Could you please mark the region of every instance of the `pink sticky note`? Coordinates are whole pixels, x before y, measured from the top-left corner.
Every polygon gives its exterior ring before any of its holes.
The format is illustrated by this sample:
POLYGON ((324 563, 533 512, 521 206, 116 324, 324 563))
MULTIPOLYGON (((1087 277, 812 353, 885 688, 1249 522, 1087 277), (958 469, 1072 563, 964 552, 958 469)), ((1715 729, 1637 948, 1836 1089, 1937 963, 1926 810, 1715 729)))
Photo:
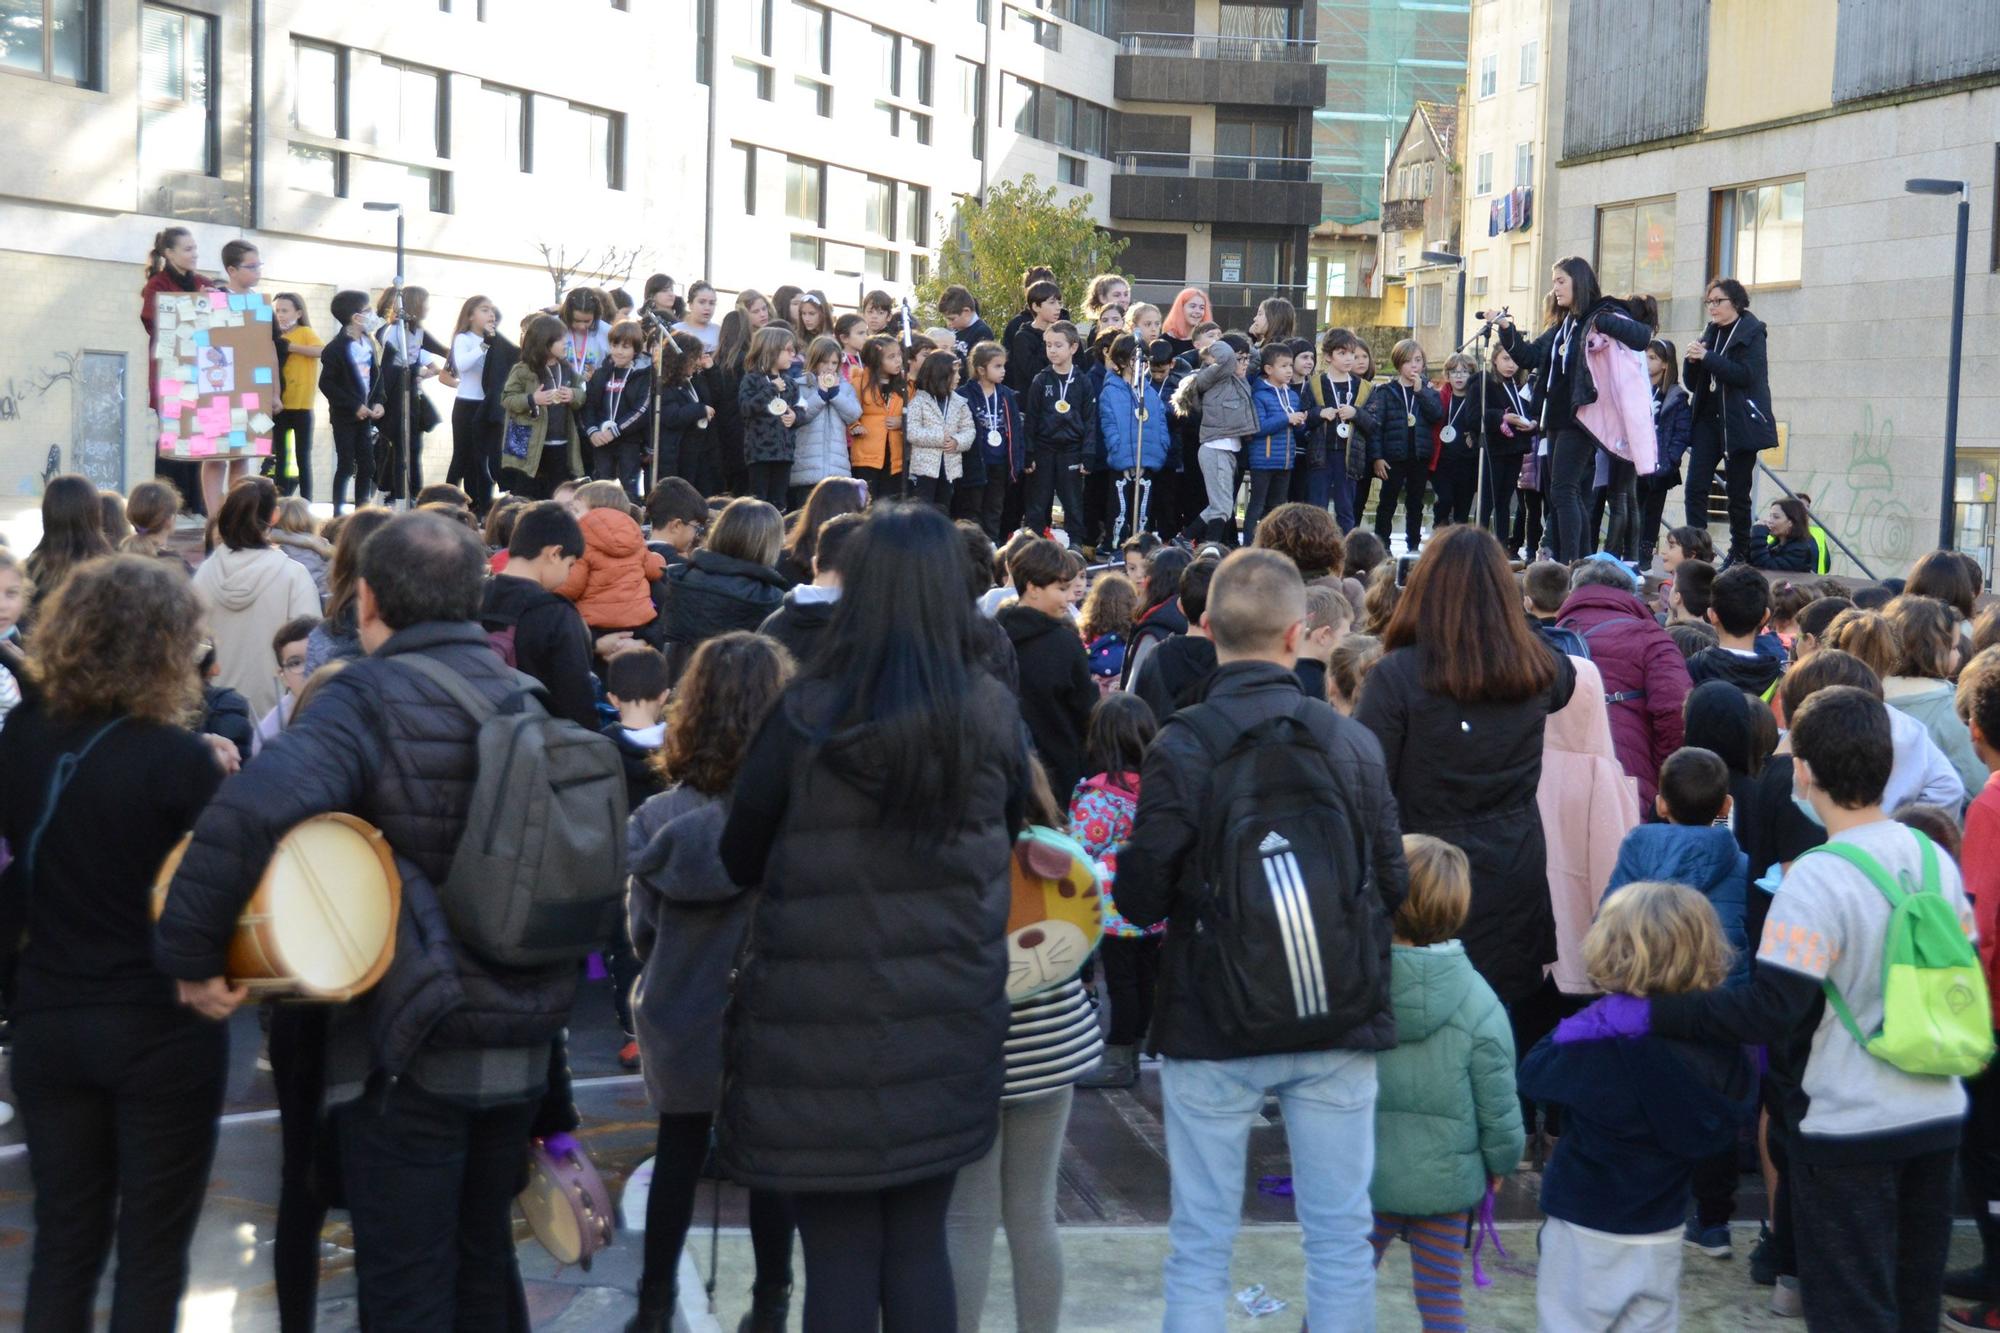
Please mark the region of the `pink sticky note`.
POLYGON ((257 411, 260 407, 261 395, 257 393, 242 393, 240 405, 247 411, 257 411))
POLYGON ((161 451, 172 451, 179 447, 180 437, 177 431, 162 431, 159 436, 158 447, 161 451))
POLYGON ((199 434, 192 437, 189 441, 189 451, 192 456, 198 457, 213 456, 217 451, 217 443, 214 436, 206 434, 199 434))
POLYGON ((252 439, 252 451, 255 456, 264 457, 270 456, 272 452, 272 439, 267 436, 257 436, 252 439))
POLYGON ((180 381, 171 379, 162 379, 157 382, 158 395, 163 402, 178 399, 180 391, 180 381))
POLYGON ((208 289, 207 294, 211 310, 226 310, 228 306, 228 297, 225 291, 218 289, 208 289))

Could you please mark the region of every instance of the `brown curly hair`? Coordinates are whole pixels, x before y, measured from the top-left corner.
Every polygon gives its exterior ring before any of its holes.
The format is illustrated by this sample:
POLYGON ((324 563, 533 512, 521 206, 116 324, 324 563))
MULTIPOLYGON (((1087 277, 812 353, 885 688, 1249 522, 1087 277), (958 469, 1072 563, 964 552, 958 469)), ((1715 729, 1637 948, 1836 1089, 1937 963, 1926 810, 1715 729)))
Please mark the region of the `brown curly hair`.
POLYGON ((200 704, 200 683, 194 666, 201 637, 201 607, 188 577, 156 559, 129 554, 96 558, 76 567, 44 607, 29 651, 28 668, 52 715, 66 719, 117 714, 173 725, 182 724, 200 704))
POLYGON ((1294 561, 1306 581, 1342 572, 1345 545, 1334 517, 1325 508, 1289 501, 1271 510, 1257 526, 1255 546, 1286 554, 1294 561))
POLYGON ((755 730, 775 703, 794 671, 790 654, 775 641, 750 632, 738 631, 714 637, 698 647, 677 687, 666 718, 667 740, 653 758, 657 773, 669 784, 684 784, 713 797, 731 789, 755 730))

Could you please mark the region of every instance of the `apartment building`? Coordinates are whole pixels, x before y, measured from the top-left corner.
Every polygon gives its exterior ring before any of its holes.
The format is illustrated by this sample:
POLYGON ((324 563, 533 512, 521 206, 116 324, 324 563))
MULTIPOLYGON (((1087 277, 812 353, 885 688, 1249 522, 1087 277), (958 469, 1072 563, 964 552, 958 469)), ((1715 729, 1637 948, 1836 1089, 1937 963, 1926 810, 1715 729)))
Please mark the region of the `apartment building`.
POLYGON ((1506 306, 1524 317, 1538 305, 1554 255, 1547 252, 1548 222, 1557 203, 1549 187, 1555 176, 1546 146, 1561 131, 1560 56, 1556 37, 1564 32, 1568 0, 1480 0, 1471 6, 1467 64, 1458 118, 1465 213, 1461 252, 1465 257, 1464 318, 1467 331, 1480 327, 1474 312, 1506 306))
POLYGON ((1440 368, 1455 346, 1450 302, 1456 299, 1456 268, 1423 258, 1426 252, 1458 253, 1461 227, 1457 106, 1419 99, 1388 162, 1381 206, 1379 270, 1384 280, 1383 308, 1396 313, 1397 322, 1413 331, 1431 368, 1440 368))
MULTIPOLYGON (((1955 200, 1908 192, 1912 178, 1965 182, 1970 202, 1970 258, 1951 528, 1960 549, 1976 553, 1992 578, 2000 452, 2000 233, 1995 175, 2000 175, 2000 23, 1986 0, 1842 0, 1837 9, 1815 0, 1662 0, 1641 27, 1618 0, 1570 0, 1558 193, 1552 253, 1589 255, 1608 292, 1646 291, 1660 300, 1664 334, 1681 347, 1702 331, 1704 283, 1715 274, 1738 278, 1768 330, 1768 363, 1781 444, 1762 460, 1792 488, 1809 493, 1821 518, 1879 578, 1902 574, 1939 536, 1956 225, 1955 200)), ((1840 555, 1835 572, 1862 572, 1840 555)))

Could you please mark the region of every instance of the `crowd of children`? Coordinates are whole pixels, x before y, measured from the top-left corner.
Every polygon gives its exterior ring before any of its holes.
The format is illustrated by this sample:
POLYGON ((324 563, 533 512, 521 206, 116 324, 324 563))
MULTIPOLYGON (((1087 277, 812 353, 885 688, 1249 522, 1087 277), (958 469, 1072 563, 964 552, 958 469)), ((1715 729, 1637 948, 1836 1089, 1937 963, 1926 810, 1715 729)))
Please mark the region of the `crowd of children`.
MULTIPOLYGON (((902 689, 1013 701, 1013 715, 967 719, 967 745, 1003 732, 1036 763, 1005 817, 1066 832, 1103 890, 1103 941, 1084 971, 1011 1005, 978 1090, 991 1131, 935 1198, 881 1194, 925 1213, 905 1255, 949 1253, 948 1272, 877 1293, 891 1327, 978 1328, 997 1227, 1007 1230, 1018 1328, 1057 1329, 1063 1285, 1054 1185, 1076 1089, 1130 1089, 1157 1055, 1174 1200, 1164 1284, 1170 1328, 1220 1324, 1250 1124, 1270 1093, 1283 1106, 1315 1328, 1368 1328, 1375 1264, 1403 1238, 1424 1328, 1464 1329, 1463 1251, 1510 1174, 1540 1172, 1538 1318, 1543 1329, 1674 1328, 1685 1249, 1724 1258, 1744 1153, 1766 1173, 1768 1210, 1749 1274, 1810 1328, 1923 1328, 2000 1329, 2000 1095, 1988 1074, 2000 957, 2000 801, 1990 780, 2000 729, 2000 621, 1969 558, 1939 551, 1888 585, 1817 585, 1809 511, 1788 500, 1749 555, 1720 569, 1706 528, 1671 528, 1656 587, 1616 557, 1648 549, 1687 434, 1672 345, 1651 344, 1661 468, 1607 479, 1616 552, 1507 567, 1538 547, 1533 501, 1578 442, 1542 443, 1536 389, 1509 371, 1547 356, 1512 338, 1487 378, 1456 357, 1433 388, 1420 346, 1398 343, 1383 381, 1351 332, 1299 341, 1287 302, 1265 301, 1247 335, 1219 329, 1192 288, 1165 315, 1100 280, 1079 325, 1048 270, 1028 270, 1021 313, 997 337, 963 288, 943 293, 940 330, 918 331, 879 293, 836 320, 818 292, 744 293, 718 322, 713 289, 649 285, 644 305, 582 289, 505 341, 490 301, 469 300, 443 354, 465 435, 446 484, 393 468, 388 494, 478 535, 489 562, 476 617, 487 647, 537 684, 550 714, 610 738, 629 799, 627 920, 603 946, 627 1067, 641 1071, 658 1123, 637 1333, 671 1326, 681 1253, 728 1073, 754 1054, 732 991, 756 910, 737 813, 778 826, 771 734, 798 732, 797 771, 848 744, 827 719, 872 705, 789 689, 835 659, 866 675, 899 652, 927 664, 902 689), (898 619, 896 541, 937 543, 910 516, 951 532, 948 578, 909 579, 924 644, 898 619), (1955 1163, 1975 1197, 1986 1262, 1945 1273, 1955 1163), (1397 505, 1405 506, 1405 567, 1388 556, 1397 505), (1480 448, 1500 489, 1474 503, 1480 448)), ((391 513, 370 503, 384 366, 363 292, 340 293, 318 380, 335 413, 335 519, 315 521, 309 469, 238 481, 221 495, 192 585, 208 621, 193 723, 225 772, 257 768, 332 675, 365 655, 375 596, 359 571, 391 513)), ((63 476, 45 490, 41 545, 23 561, 0 548, 0 717, 38 718, 67 585, 119 548, 184 577, 173 486, 147 481, 124 500, 63 476)), ((785 1326, 795 1228, 813 1257, 854 1220, 756 1166, 758 1125, 737 1142, 757 1268, 746 1330, 785 1326)), ((0 827, 17 855, 40 814, 26 798, 0 800, 0 827)), ((806 1325, 832 1327, 824 1293, 856 1279, 822 1266, 806 1325)), ((1568 554, 1587 509, 1573 476, 1560 487, 1568 554)), ((281 1300, 302 1282, 297 1240, 279 1254, 281 1300)), ((826 800, 878 800, 844 773, 826 800)), ((932 799, 930 789, 878 796, 897 812, 932 799)), ((904 735, 894 763, 929 763, 904 735)))

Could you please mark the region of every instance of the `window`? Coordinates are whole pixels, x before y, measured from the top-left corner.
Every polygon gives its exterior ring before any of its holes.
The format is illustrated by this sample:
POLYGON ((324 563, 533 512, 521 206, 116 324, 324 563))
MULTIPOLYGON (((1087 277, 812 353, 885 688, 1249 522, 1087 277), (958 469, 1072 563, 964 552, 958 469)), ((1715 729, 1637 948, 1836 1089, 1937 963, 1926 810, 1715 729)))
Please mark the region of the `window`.
POLYGON ((900 62, 901 42, 898 34, 878 28, 870 28, 869 41, 874 50, 874 62, 880 87, 887 90, 893 95, 900 95, 900 62))
POLYGON ((146 4, 142 9, 140 154, 147 171, 178 171, 208 174, 214 170, 213 108, 210 79, 214 25, 211 18, 146 4))
POLYGON ((933 47, 927 43, 905 38, 904 58, 901 63, 902 72, 909 80, 909 86, 897 86, 898 95, 910 98, 925 106, 933 105, 933 47))
POLYGON ((1529 289, 1533 279, 1531 249, 1531 243, 1516 243, 1511 249, 1509 283, 1510 291, 1525 291, 1529 289))
POLYGON ((330 149, 295 142, 289 145, 290 181, 292 187, 310 193, 339 197, 343 192, 341 174, 345 156, 330 149))
POLYGON ((928 187, 905 184, 901 188, 902 206, 902 233, 905 240, 917 247, 928 247, 930 216, 928 187))
POLYGON ((1479 74, 1478 95, 1480 99, 1490 98, 1497 93, 1497 55, 1486 55, 1480 59, 1479 74))
POLYGON ((786 217, 816 226, 825 226, 823 205, 826 168, 823 164, 789 156, 786 159, 785 182, 786 217))
MULTIPOLYGON (((1290 271, 1288 245, 1282 241, 1218 235, 1212 241, 1212 280, 1215 284, 1229 286, 1274 287, 1287 280, 1290 271)), ((1243 304, 1242 293, 1232 293, 1230 299, 1214 296, 1222 304, 1243 304)))
POLYGON ((731 153, 741 177, 743 194, 743 208, 746 216, 755 216, 757 211, 757 148, 753 145, 731 142, 731 153))
POLYGON ((1530 41, 1521 46, 1519 54, 1519 86, 1525 87, 1535 85, 1539 80, 1539 41, 1530 41))
POLYGON ((1113 17, 1109 0, 1051 0, 1050 10, 1070 22, 1105 36, 1117 37, 1117 31, 1112 27, 1113 17))
POLYGON ((1058 154, 1059 178, 1062 183, 1079 187, 1087 185, 1087 164, 1084 159, 1066 154, 1058 154))
POLYGON ((732 61, 734 92, 743 98, 767 101, 773 100, 773 73, 770 68, 752 61, 739 58, 732 61))
POLYGON ((1515 155, 1514 174, 1514 184, 1516 188, 1532 186, 1534 169, 1534 145, 1532 141, 1517 143, 1515 155))
POLYGON ((970 127, 970 152, 974 160, 983 161, 985 156, 985 125, 983 114, 986 70, 984 65, 962 59, 958 61, 960 80, 960 115, 970 127))
POLYGON ((745 26, 748 43, 756 53, 768 58, 773 54, 773 0, 747 0, 742 9, 742 20, 745 26))
POLYGON ((794 57, 804 67, 825 74, 830 73, 830 26, 828 12, 818 5, 802 3, 796 0, 791 9, 794 20, 794 57))
POLYGON ((907 117, 916 141, 920 144, 927 145, 931 143, 931 134, 932 116, 923 113, 909 112, 907 117))
POLYGON ((897 280, 898 258, 896 252, 878 248, 868 248, 863 253, 863 275, 874 282, 893 283, 897 280))
POLYGON ((476 133, 489 163, 504 169, 525 173, 532 170, 531 98, 525 92, 490 84, 482 84, 477 95, 476 133))
POLYGON ((819 271, 825 268, 824 242, 811 236, 793 235, 790 239, 790 261, 819 271))
POLYGON ((1618 293, 1646 293, 1661 299, 1663 326, 1667 318, 1666 299, 1672 292, 1675 212, 1674 200, 1666 198, 1600 207, 1597 212, 1595 267, 1603 290, 1618 293))
POLYGON ((294 66, 293 97, 290 121, 292 128, 329 138, 346 137, 345 114, 346 60, 345 51, 296 41, 293 45, 294 66))
POLYGON ((558 103, 556 131, 553 147, 563 165, 562 169, 580 173, 581 183, 599 188, 623 189, 623 119, 621 115, 571 103, 558 103))
POLYGON ((1004 75, 1002 123, 1017 132, 1076 152, 1104 157, 1108 111, 1102 106, 1053 89, 1042 87, 1010 73, 1004 75))
POLYGON ((1003 97, 1002 124, 1011 127, 1014 132, 1034 137, 1038 135, 1038 120, 1039 86, 1010 73, 1003 73, 1003 97))
POLYGON ((0 68, 86 86, 92 85, 91 30, 99 0, 0 0, 0 68))
POLYGON ((832 113, 831 101, 832 87, 816 80, 801 76, 792 80, 793 106, 797 111, 822 117, 830 117, 832 113))
POLYGON ((1716 191, 1711 196, 1710 247, 1712 273, 1733 276, 1750 287, 1796 284, 1802 279, 1804 184, 1802 177, 1716 191))
POLYGON ((1476 161, 1474 195, 1487 195, 1493 192, 1493 153, 1489 151, 1478 154, 1476 161))
POLYGON ((384 62, 380 65, 377 93, 370 101, 378 118, 377 135, 380 145, 405 155, 432 158, 446 156, 445 105, 440 76, 436 71, 384 62))
POLYGON ((1439 283, 1428 283, 1420 287, 1420 325, 1427 327, 1435 327, 1439 325, 1441 317, 1443 285, 1439 283))
POLYGON ((1218 117, 1215 129, 1215 175, 1245 180, 1252 176, 1252 160, 1284 159, 1288 155, 1289 128, 1284 122, 1231 120, 1218 117))
POLYGON ((1036 44, 1052 51, 1061 51, 1061 29, 1058 24, 1021 11, 1014 11, 1014 19, 1029 35, 1036 44))
POLYGON ((869 235, 895 240, 895 182, 882 177, 866 176, 863 182, 863 227, 869 235))
POLYGON ((1489 281, 1487 272, 1489 255, 1484 251, 1477 251, 1469 257, 1470 273, 1470 292, 1473 297, 1483 297, 1487 294, 1489 281))
POLYGON ((1252 3, 1223 3, 1219 9, 1218 33, 1223 40, 1218 44, 1224 58, 1240 59, 1255 58, 1257 41, 1284 41, 1296 36, 1297 8, 1289 6, 1252 3))
POLYGON ((370 158, 357 155, 348 155, 348 179, 346 193, 353 197, 371 200, 392 200, 402 203, 407 210, 450 211, 450 172, 370 158))

